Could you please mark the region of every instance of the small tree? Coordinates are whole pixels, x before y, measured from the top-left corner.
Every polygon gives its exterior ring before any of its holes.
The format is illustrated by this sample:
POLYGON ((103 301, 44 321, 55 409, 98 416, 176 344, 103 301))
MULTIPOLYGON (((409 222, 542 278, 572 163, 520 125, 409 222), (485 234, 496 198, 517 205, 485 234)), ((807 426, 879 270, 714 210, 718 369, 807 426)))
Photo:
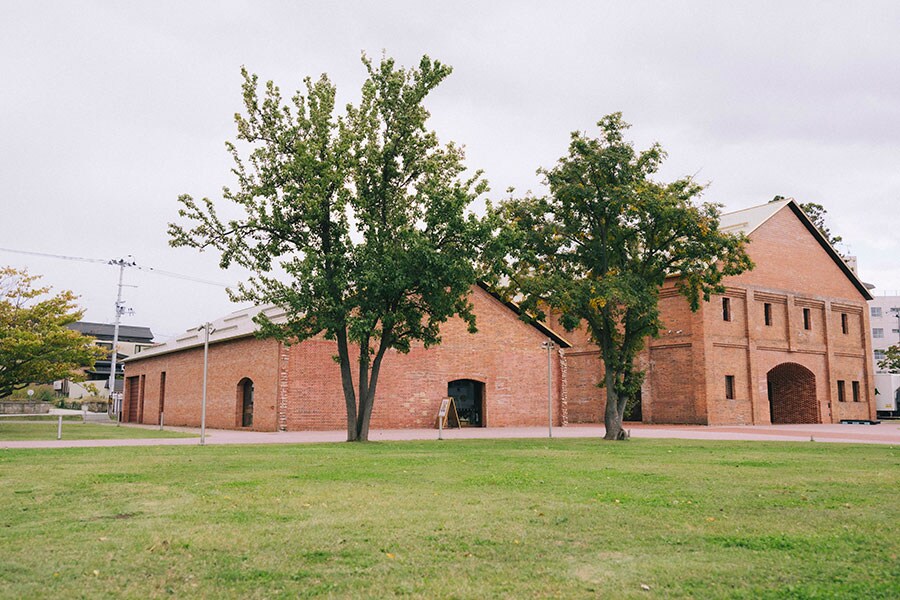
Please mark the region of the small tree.
POLYGON ((891 373, 900 374, 900 345, 896 344, 887 348, 883 359, 878 363, 878 367, 891 373))
POLYGON ((825 218, 828 211, 820 204, 809 202, 799 204, 800 207, 811 221, 830 244, 830 245, 835 246, 843 240, 842 236, 832 235, 829 228, 827 227, 825 218))
POLYGON ((234 158, 238 189, 224 189, 224 199, 243 210, 243 217, 221 220, 209 198, 198 204, 189 195, 182 196, 179 215, 194 223, 190 229, 170 224, 171 245, 219 249, 223 268, 234 262, 256 273, 232 293, 233 300, 277 305, 286 311, 286 322, 275 323, 260 315, 260 333, 291 344, 321 334, 336 341, 347 416, 348 441, 367 439, 381 364, 389 348, 406 353, 414 340, 429 346, 440 343, 439 325, 457 314, 476 330, 468 294, 476 278, 476 261, 481 247, 490 236, 489 223, 468 213, 467 206, 487 188, 479 173, 464 179, 463 151, 452 144, 440 145, 435 133, 427 130, 424 99, 452 70, 425 56, 417 69, 396 68, 393 59, 384 59, 377 65, 362 57, 368 73, 358 106, 347 105, 345 116, 335 116, 335 88, 324 74, 315 84, 307 78, 305 95, 297 93, 288 104, 271 81, 260 98, 257 77, 244 71, 243 97, 245 114, 236 116, 238 139, 248 145, 249 159, 242 159, 236 144, 227 144, 234 158), (287 275, 283 279, 272 273, 276 265, 287 275), (352 353, 357 352, 354 385, 352 353))
POLYGON ((61 379, 82 379, 83 375, 80 370, 90 366, 106 353, 94 344, 92 338, 65 327, 81 319, 83 313, 75 304, 76 296, 69 291, 64 291, 54 296, 44 297, 49 294, 50 287, 33 287, 39 276, 28 275, 27 271, 6 267, 0 269, 0 398, 6 397, 32 383, 46 383, 61 379))
POLYGON ((622 137, 627 125, 617 112, 599 121, 600 137, 595 139, 573 132, 568 155, 561 158, 555 168, 541 171, 551 192, 544 198, 529 197, 504 203, 502 209, 510 225, 509 238, 514 251, 510 267, 510 294, 520 297, 524 310, 542 319, 547 308, 558 312, 561 324, 569 330, 583 324, 600 350, 607 401, 605 413, 606 439, 623 439, 622 421, 628 401, 635 396, 643 380, 643 372, 634 363, 647 337, 657 336, 660 326, 658 304, 659 292, 667 277, 678 275, 676 286, 694 310, 713 293, 723 291, 722 279, 753 267, 743 248, 746 238, 718 231, 718 205, 694 203, 703 188, 688 177, 664 184, 651 179, 666 155, 658 144, 639 153, 622 137))

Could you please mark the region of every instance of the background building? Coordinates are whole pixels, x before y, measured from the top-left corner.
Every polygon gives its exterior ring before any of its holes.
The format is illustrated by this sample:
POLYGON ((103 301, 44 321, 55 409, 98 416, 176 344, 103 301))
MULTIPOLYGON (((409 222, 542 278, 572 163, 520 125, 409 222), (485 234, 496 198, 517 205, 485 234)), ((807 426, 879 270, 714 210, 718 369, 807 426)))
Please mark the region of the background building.
POLYGON ((869 303, 873 357, 873 367, 875 371, 875 385, 877 392, 875 399, 877 412, 881 416, 900 416, 900 375, 892 374, 878 368, 877 363, 884 358, 884 351, 891 345, 900 344, 900 293, 894 291, 874 297, 869 303))
MULTIPOLYGON (((95 362, 92 368, 85 370, 86 380, 82 382, 63 380, 55 382, 54 386, 59 394, 75 399, 96 395, 109 398, 109 380, 111 363, 110 356, 95 362)), ((118 348, 116 363, 116 391, 121 392, 123 388, 123 360, 153 346, 153 334, 148 327, 124 325, 119 325, 118 348)), ((94 343, 111 353, 113 345, 114 325, 109 324, 79 321, 71 324, 68 328, 94 338, 94 343)))

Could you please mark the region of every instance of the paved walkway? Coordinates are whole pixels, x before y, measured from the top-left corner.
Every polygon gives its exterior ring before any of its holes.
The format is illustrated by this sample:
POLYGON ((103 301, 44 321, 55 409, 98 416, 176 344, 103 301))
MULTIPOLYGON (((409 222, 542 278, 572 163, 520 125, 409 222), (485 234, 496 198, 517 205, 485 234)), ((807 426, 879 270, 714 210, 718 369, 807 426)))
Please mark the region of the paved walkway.
MULTIPOLYGON (((669 438, 676 439, 765 441, 832 442, 900 445, 900 421, 885 421, 878 425, 785 425, 763 426, 722 426, 718 427, 630 424, 626 426, 635 438, 669 438)), ((284 444, 342 442, 346 440, 345 431, 263 432, 220 430, 207 430, 206 443, 210 445, 243 444, 284 444)), ((0 449, 179 445, 198 445, 198 438, 149 439, 14 441, 0 441, 0 449)), ((547 437, 547 429, 538 427, 512 427, 508 428, 470 428, 446 430, 442 434, 446 440, 467 439, 541 438, 547 437)), ((405 429, 401 430, 374 430, 370 432, 370 441, 437 440, 438 431, 434 429, 405 429)), ((552 430, 555 438, 598 438, 603 436, 604 428, 600 426, 573 425, 552 430)), ((199 434, 199 428, 166 427, 170 430, 181 431, 199 434)), ((154 429, 154 426, 130 425, 121 426, 154 429)))

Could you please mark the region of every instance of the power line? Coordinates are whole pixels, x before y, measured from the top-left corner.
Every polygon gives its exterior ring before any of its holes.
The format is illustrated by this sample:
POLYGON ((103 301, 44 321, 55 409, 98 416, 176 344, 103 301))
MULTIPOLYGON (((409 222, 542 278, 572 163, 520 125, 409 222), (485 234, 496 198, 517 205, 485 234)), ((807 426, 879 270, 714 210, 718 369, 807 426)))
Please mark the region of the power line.
MULTIPOLYGON (((64 255, 37 252, 20 250, 5 248, 0 248, 0 251, 26 255, 58 259, 62 260, 86 262, 98 264, 105 264, 115 266, 120 266, 121 259, 117 260, 98 259, 64 255)), ((143 271, 155 273, 159 275, 189 281, 226 288, 229 285, 220 282, 198 278, 152 267, 139 265, 131 261, 123 265, 134 267, 143 271)))

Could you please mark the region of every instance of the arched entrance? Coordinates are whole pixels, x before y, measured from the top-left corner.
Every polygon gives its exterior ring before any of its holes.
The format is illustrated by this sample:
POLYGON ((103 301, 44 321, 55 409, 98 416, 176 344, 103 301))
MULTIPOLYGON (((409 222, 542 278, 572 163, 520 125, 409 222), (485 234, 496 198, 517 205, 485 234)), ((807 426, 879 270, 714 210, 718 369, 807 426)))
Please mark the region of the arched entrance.
POLYGON ((484 427, 484 384, 478 381, 466 379, 462 379, 449 382, 447 395, 453 397, 461 425, 465 426, 484 427))
POLYGON ((254 386, 252 380, 248 378, 244 378, 238 384, 238 396, 240 412, 238 418, 241 427, 252 427, 253 421, 254 386))
POLYGON ((775 367, 767 373, 768 398, 770 407, 770 418, 772 424, 808 424, 821 422, 819 414, 819 407, 816 397, 816 379, 814 374, 808 369, 796 363, 784 363, 775 367))

